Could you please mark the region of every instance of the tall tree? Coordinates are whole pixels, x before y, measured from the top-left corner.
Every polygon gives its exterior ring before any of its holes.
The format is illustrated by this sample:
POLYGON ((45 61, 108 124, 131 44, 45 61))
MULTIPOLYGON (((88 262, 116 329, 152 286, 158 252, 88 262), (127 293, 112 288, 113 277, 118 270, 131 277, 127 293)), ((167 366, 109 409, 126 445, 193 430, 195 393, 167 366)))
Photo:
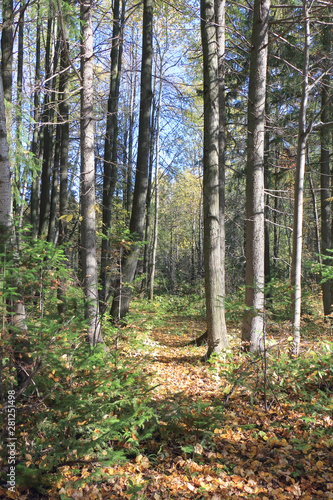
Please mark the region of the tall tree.
POLYGON ((92 0, 81 0, 80 5, 81 37, 81 118, 80 122, 81 136, 81 175, 80 179, 81 197, 81 236, 82 258, 82 270, 86 301, 85 308, 85 314, 88 324, 88 339, 91 346, 103 341, 101 331, 99 315, 98 284, 98 275, 96 249, 95 192, 95 166, 94 143, 94 92, 93 69, 93 39, 92 16, 92 0))
MULTIPOLYGON (((62 41, 62 45, 60 61, 60 69, 61 73, 59 79, 59 108, 60 122, 57 127, 60 127, 60 170, 59 174, 60 179, 59 198, 59 235, 58 244, 62 245, 66 242, 67 236, 68 199, 68 167, 69 145, 69 76, 70 76, 68 64, 69 43, 68 16, 63 16, 61 10, 60 2, 58 6, 61 21, 62 41)), ((58 309, 59 313, 63 313, 66 308, 65 283, 62 279, 57 293, 58 297, 58 309)))
POLYGON ((13 0, 2 0, 2 16, 3 22, 1 38, 1 63, 3 84, 4 100, 11 103, 12 97, 12 76, 13 54, 13 0))
POLYGON ((56 44, 57 26, 56 18, 54 16, 54 7, 50 3, 49 10, 49 16, 47 24, 47 35, 45 57, 45 85, 44 104, 42 120, 44 122, 43 127, 42 143, 43 155, 41 178, 40 205, 39 224, 39 236, 45 234, 49 223, 50 207, 50 196, 52 157, 54 143, 53 136, 54 103, 56 78, 55 72, 57 67, 58 57, 56 44))
POLYGON ((220 260, 221 278, 222 294, 220 306, 221 307, 222 329, 222 334, 223 338, 227 338, 227 331, 225 319, 225 160, 226 138, 225 100, 225 14, 225 0, 215 0, 215 10, 217 37, 218 63, 219 100, 219 188, 219 213, 220 235, 220 260))
POLYGON ((0 251, 3 252, 5 240, 7 236, 12 223, 11 218, 11 178, 9 158, 9 151, 7 137, 5 107, 5 98, 2 80, 4 80, 0 74, 0 173, 1 177, 0 188, 0 243, 1 241, 0 251))
POLYGON ((153 300, 154 290, 154 283, 156 268, 156 257, 158 237, 159 206, 159 177, 160 173, 159 171, 160 167, 159 163, 160 159, 160 121, 163 86, 163 55, 158 43, 158 50, 160 58, 159 85, 158 96, 158 100, 156 112, 156 138, 155 143, 156 151, 154 181, 155 187, 155 207, 154 214, 152 250, 151 263, 149 287, 149 300, 153 300))
POLYGON ((149 144, 150 128, 150 118, 152 95, 151 83, 152 77, 152 70, 153 48, 152 40, 153 26, 153 0, 144 0, 143 7, 143 28, 142 51, 141 78, 140 112, 137 161, 135 183, 130 224, 130 233, 133 239, 133 243, 130 249, 126 251, 122 265, 122 274, 116 286, 111 309, 111 315, 114 317, 122 317, 126 315, 129 309, 131 293, 131 284, 134 278, 143 237, 146 201, 148 185, 149 144), (124 287, 121 283, 125 283, 124 287))
POLYGON ((24 202, 18 203, 19 199, 18 194, 21 194, 23 200, 25 198, 24 194, 25 194, 27 184, 26 177, 26 167, 22 169, 21 167, 22 157, 22 114, 23 104, 22 100, 23 80, 24 43, 24 22, 25 0, 20 0, 20 11, 18 25, 18 35, 17 66, 16 101, 16 150, 21 154, 17 154, 14 169, 13 183, 14 183, 17 196, 14 196, 13 203, 13 212, 14 216, 18 216, 18 223, 19 227, 22 227, 24 208, 24 202))
POLYGON ((298 357, 300 345, 301 294, 302 243, 303 237, 303 211, 304 189, 304 182, 306 159, 306 149, 308 137, 310 130, 307 126, 307 111, 310 87, 309 86, 309 71, 310 49, 311 38, 309 17, 312 0, 303 0, 304 36, 303 61, 302 78, 302 93, 299 113, 297 150, 294 201, 293 243, 292 263, 291 274, 292 296, 293 320, 293 355, 298 357))
MULTIPOLYGON (((321 150, 321 159, 320 157, 321 170, 321 247, 323 255, 328 255, 331 248, 331 230, 330 173, 330 145, 331 133, 328 128, 323 127, 320 132, 321 150)), ((321 116, 321 121, 325 123, 329 122, 330 116, 330 86, 331 78, 329 72, 323 77, 321 95, 321 105, 322 109, 321 116)), ((327 280, 322 284, 323 300, 324 314, 327 315, 331 313, 331 280, 327 280)), ((325 55, 330 54, 331 38, 331 26, 325 26, 323 33, 323 50, 325 55)), ((325 58, 325 65, 323 69, 326 73, 328 69, 328 59, 325 58)), ((324 259, 323 264, 330 264, 328 259, 324 259)))
MULTIPOLYGON (((11 172, 9 158, 9 150, 8 146, 6 122, 5 103, 5 95, 2 81, 1 64, 0 67, 0 174, 1 178, 0 187, 0 252, 4 252, 6 243, 13 251, 13 258, 15 266, 19 269, 21 268, 19 258, 18 248, 15 248, 16 241, 14 235, 12 216, 12 200, 11 177, 11 172)), ((25 308, 21 291, 21 287, 20 278, 17 279, 18 273, 16 277, 16 282, 11 284, 15 290, 11 312, 11 322, 13 326, 22 330, 26 330, 26 326, 25 319, 26 319, 25 308)))
POLYGON ((103 227, 102 225, 103 236, 101 248, 101 277, 100 308, 104 311, 110 292, 109 274, 107 271, 110 254, 110 249, 109 234, 111 223, 111 212, 113 195, 116 186, 118 165, 117 164, 117 158, 118 146, 117 142, 118 134, 118 113, 119 91, 121 67, 122 49, 122 39, 121 32, 124 20, 126 0, 122 0, 122 12, 120 16, 120 0, 115 0, 113 6, 113 28, 111 49, 110 56, 111 61, 110 76, 110 85, 107 112, 107 118, 104 149, 103 190, 103 227))
POLYGON ((259 350, 262 342, 263 330, 264 296, 264 239, 264 153, 266 81, 267 69, 268 35, 270 0, 254 0, 253 20, 248 99, 248 125, 247 148, 246 183, 246 292, 245 299, 247 310, 244 316, 242 328, 242 339, 249 351, 254 352, 259 350))
POLYGON ((224 299, 220 268, 221 264, 220 227, 219 219, 220 215, 219 192, 219 129, 220 122, 219 105, 218 60, 214 5, 208 0, 201 0, 201 32, 203 53, 204 103, 204 130, 203 185, 204 227, 204 249, 206 308, 208 341, 207 358, 214 352, 220 353, 227 345, 227 338, 223 329, 223 307, 221 303, 224 299))
MULTIPOLYGON (((40 135, 39 124, 39 116, 40 112, 39 107, 39 101, 40 97, 39 93, 40 75, 41 47, 41 30, 40 7, 39 1, 37 1, 36 32, 35 68, 34 84, 33 113, 33 137, 31 143, 31 152, 37 166, 38 159, 41 157, 41 145, 39 139, 40 135)), ((32 228, 32 238, 36 239, 38 235, 38 215, 39 195, 40 173, 38 168, 38 171, 33 173, 33 177, 31 187, 30 215, 32 228)))

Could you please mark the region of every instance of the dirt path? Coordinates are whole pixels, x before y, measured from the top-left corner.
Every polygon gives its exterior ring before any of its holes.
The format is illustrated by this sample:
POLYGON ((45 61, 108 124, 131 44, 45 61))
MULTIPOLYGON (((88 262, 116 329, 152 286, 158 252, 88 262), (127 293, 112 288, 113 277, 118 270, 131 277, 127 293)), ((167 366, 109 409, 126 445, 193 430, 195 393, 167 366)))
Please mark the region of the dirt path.
MULTIPOLYGON (((236 379, 243 368, 246 372, 247 362, 238 354, 237 341, 232 342, 231 355, 225 363, 216 360, 214 371, 211 364, 205 364, 200 361, 207 348, 187 347, 183 345, 204 331, 204 323, 173 316, 154 326, 153 313, 140 320, 130 323, 124 332, 130 335, 136 334, 144 340, 139 350, 123 348, 126 355, 138 358, 147 373, 152 374, 152 385, 157 386, 153 392, 153 403, 159 416, 159 422, 151 438, 143 443, 142 454, 122 465, 102 468, 105 479, 103 485, 98 487, 87 483, 85 487, 65 491, 69 498, 172 500, 191 499, 204 499, 219 500, 231 498, 272 499, 300 499, 304 500, 333 498, 333 440, 332 435, 333 421, 327 413, 309 415, 309 425, 306 419, 309 406, 290 392, 290 402, 285 393, 280 397, 270 394, 268 400, 268 410, 264 412, 264 400, 259 378, 263 376, 260 363, 247 371, 245 378, 251 380, 252 388, 239 384, 229 401, 227 408, 223 410, 223 403, 232 386, 231 381, 224 378, 223 369, 230 369, 236 379), (256 391, 256 376, 258 387, 256 391)), ((81 473, 81 479, 92 471, 87 467, 81 473)))

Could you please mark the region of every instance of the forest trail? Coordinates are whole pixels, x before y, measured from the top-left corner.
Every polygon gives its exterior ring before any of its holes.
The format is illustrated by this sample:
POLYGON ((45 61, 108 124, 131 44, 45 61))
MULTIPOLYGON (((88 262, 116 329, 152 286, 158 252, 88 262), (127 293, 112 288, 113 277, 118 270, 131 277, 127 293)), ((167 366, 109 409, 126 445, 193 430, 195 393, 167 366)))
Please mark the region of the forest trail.
MULTIPOLYGON (((88 485, 72 492, 71 498, 126 499, 133 500, 137 498, 157 500, 176 499, 207 499, 216 500, 230 498, 277 499, 303 499, 333 498, 333 419, 325 410, 320 414, 318 408, 320 391, 328 392, 323 384, 319 391, 314 379, 308 390, 312 390, 310 399, 300 395, 291 382, 286 381, 283 391, 267 392, 267 411, 265 411, 261 364, 252 369, 241 357, 237 339, 231 342, 231 355, 222 364, 218 360, 205 364, 201 360, 207 348, 184 345, 204 331, 205 324, 199 320, 172 315, 159 322, 154 310, 126 325, 125 332, 143 334, 145 340, 140 354, 146 372, 152 374, 153 399, 160 416, 158 426, 152 437, 145 442, 142 454, 122 465, 104 468, 107 480, 100 487, 88 485), (247 381, 238 384, 225 409, 222 407, 234 384, 224 378, 223 370, 233 371, 235 381, 245 369, 247 381)), ((316 348, 309 339, 302 349, 310 350, 316 348)), ((125 348, 127 355, 135 356, 139 354, 125 348)), ((88 467, 81 472, 88 477, 91 471, 88 467)), ((228 328, 234 334, 237 329, 228 328)))
POLYGON ((65 465, 59 468, 60 475, 46 497, 29 489, 3 498, 67 500, 92 499, 104 500, 127 499, 168 500, 197 499, 221 500, 230 498, 269 499, 299 499, 304 500, 333 498, 333 414, 331 353, 320 354, 324 340, 330 341, 330 325, 321 320, 303 321, 303 331, 307 333, 303 343, 301 361, 290 361, 283 353, 288 347, 288 324, 282 325, 270 321, 266 328, 279 342, 268 358, 266 385, 266 411, 265 406, 265 383, 263 359, 248 358, 240 349, 238 325, 229 324, 230 348, 225 358, 214 358, 208 363, 202 361, 207 348, 185 345, 205 331, 205 322, 185 309, 181 312, 171 306, 136 302, 126 326, 120 329, 119 355, 135 362, 150 379, 153 409, 158 418, 149 423, 154 430, 151 436, 138 443, 140 454, 134 455, 126 441, 113 444, 128 452, 128 462, 104 466, 92 461, 85 464, 65 465), (275 358, 278 354, 280 358, 279 364, 275 358))

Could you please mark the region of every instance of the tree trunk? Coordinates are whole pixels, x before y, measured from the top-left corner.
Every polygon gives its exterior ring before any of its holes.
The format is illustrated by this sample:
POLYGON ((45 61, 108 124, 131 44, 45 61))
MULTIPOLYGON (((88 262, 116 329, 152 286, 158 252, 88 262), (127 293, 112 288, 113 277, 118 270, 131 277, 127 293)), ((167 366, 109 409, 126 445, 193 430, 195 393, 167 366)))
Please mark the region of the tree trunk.
MULTIPOLYGON (((18 23, 18 39, 17 62, 17 76, 16 93, 17 97, 16 114, 16 151, 20 152, 15 156, 15 169, 13 179, 14 186, 21 199, 17 197, 13 199, 13 213, 14 217, 18 217, 18 227, 22 228, 24 209, 24 195, 27 183, 26 166, 21 171, 22 135, 22 99, 23 77, 23 70, 24 48, 23 44, 24 40, 24 20, 25 4, 24 0, 20 0, 20 15, 18 23)), ((16 238, 20 239, 20 236, 17 232, 16 238)))
MULTIPOLYGON (((15 246, 15 242, 12 217, 12 200, 11 177, 9 158, 9 151, 7 137, 4 91, 2 81, 1 64, 0 67, 0 174, 1 178, 0 187, 0 253, 5 252, 7 243, 12 250, 14 262, 19 272, 20 266, 18 250, 15 246)), ((20 280, 16 278, 16 282, 10 284, 15 290, 13 301, 12 312, 10 318, 11 323, 14 328, 18 328, 22 330, 26 330, 25 316, 25 308, 21 291, 20 280)))
POLYGON ((291 277, 293 318, 293 347, 292 354, 298 357, 300 344, 301 295, 301 278, 302 256, 303 205, 303 200, 304 182, 306 159, 306 148, 308 135, 307 126, 307 110, 309 91, 309 56, 311 37, 310 38, 309 0, 303 0, 304 32, 303 66, 302 77, 302 94, 300 106, 297 153, 294 202, 293 242, 291 277))
MULTIPOLYGON (((321 131, 320 137, 321 143, 321 156, 320 160, 321 170, 321 246, 323 255, 330 255, 331 243, 331 234, 330 181, 330 140, 331 134, 330 130, 324 127, 321 131)), ((323 78, 321 96, 321 105, 322 107, 321 120, 324 124, 330 120, 330 111, 329 107, 330 97, 330 76, 329 73, 323 78)), ((328 280, 322 284, 324 314, 329 315, 331 311, 332 296, 331 293, 331 280, 328 280)), ((323 49, 329 62, 331 38, 331 26, 324 27, 323 49)), ((324 258, 323 265, 331 265, 330 260, 324 258)))
POLYGON ((215 0, 215 11, 217 38, 218 64, 219 98, 219 187, 219 215, 220 237, 220 267, 221 277, 222 295, 220 300, 221 316, 222 325, 221 326, 223 339, 227 339, 227 331, 225 319, 225 155, 226 141, 225 96, 225 7, 225 0, 215 0))
POLYGON ((11 176, 9 160, 9 151, 7 138, 4 91, 2 81, 2 77, 0 74, 0 151, 0 173, 1 177, 0 188, 0 240, 1 244, 0 249, 2 253, 12 224, 11 215, 12 206, 11 205, 11 176))
MULTIPOLYGON (((264 212, 265 217, 264 228, 265 239, 264 246, 264 255, 265 253, 264 262, 265 288, 265 292, 266 306, 267 308, 267 303, 271 303, 271 294, 270 290, 271 276, 270 244, 269 217, 269 195, 266 195, 266 200, 264 212)), ((269 190, 269 152, 270 138, 267 130, 265 133, 265 143, 264 166, 264 184, 265 190, 269 190)))
POLYGON ((135 65, 137 52, 135 48, 130 55, 131 64, 130 85, 130 101, 129 105, 128 118, 128 151, 127 158, 126 181, 126 210, 129 218, 130 210, 131 212, 132 194, 132 180, 133 148, 134 125, 135 119, 135 111, 136 91, 137 73, 135 70, 135 65))
POLYGON ((219 117, 219 97, 217 36, 215 22, 214 6, 205 0, 201 0, 201 32, 203 52, 204 102, 204 150, 203 167, 204 171, 203 182, 204 231, 205 290, 206 294, 206 308, 208 339, 207 358, 214 352, 219 353, 227 346, 227 338, 223 329, 223 308, 222 303, 224 299, 220 268, 221 264, 221 256, 219 192, 219 132, 220 126, 219 117))
MULTIPOLYGON (((321 251, 320 231, 319 226, 319 220, 317 202, 315 190, 313 183, 311 172, 309 172, 309 183, 310 189, 313 205, 313 213, 315 224, 315 233, 316 251, 318 255, 317 260, 320 265, 322 264, 321 251)), ((308 163, 309 165, 309 153, 307 150, 307 153, 308 163)))
POLYGON ((54 110, 55 84, 56 80, 55 73, 57 65, 57 52, 55 42, 56 38, 57 28, 52 7, 50 7, 50 15, 48 22, 47 42, 45 58, 46 78, 43 115, 42 120, 44 122, 43 131, 43 157, 41 179, 40 211, 38 236, 45 234, 49 223, 50 207, 51 168, 53 147, 54 143, 53 138, 53 128, 52 121, 54 117, 54 110))
POLYGON ((148 177, 148 182, 146 202, 146 215, 145 226, 143 258, 143 270, 144 278, 142 282, 142 290, 147 290, 148 284, 149 262, 149 251, 150 229, 151 206, 152 192, 152 180, 154 157, 155 146, 156 126, 156 120, 155 116, 156 110, 156 103, 154 98, 156 91, 156 74, 154 78, 153 89, 153 93, 151 111, 150 129, 149 152, 148 177))
MULTIPOLYGON (((105 310, 106 305, 110 292, 110 282, 107 270, 110 257, 110 252, 109 233, 111 225, 111 217, 112 201, 117 179, 117 158, 118 112, 119 90, 121 62, 121 44, 122 46, 121 35, 120 4, 119 0, 115 0, 113 8, 113 23, 112 44, 110 56, 111 61, 110 80, 110 85, 107 114, 107 120, 104 151, 103 194, 103 227, 102 225, 103 236, 101 250, 101 266, 100 279, 101 283, 100 304, 101 313, 105 310)), ((124 17, 125 1, 123 2, 122 9, 122 20, 124 17)))
POLYGON ((248 110, 247 161, 246 190, 246 292, 245 299, 247 310, 244 316, 242 330, 242 339, 245 344, 245 348, 253 353, 261 349, 263 333, 264 297, 264 242, 265 238, 264 231, 264 160, 265 128, 265 110, 268 40, 268 29, 270 0, 255 0, 254 4, 249 85, 248 110))
POLYGON ((39 167, 37 171, 37 162, 40 156, 40 151, 38 151, 39 133, 39 116, 40 112, 39 107, 39 90, 40 69, 41 35, 40 8, 38 0, 37 5, 37 15, 36 38, 35 67, 35 89, 34 93, 33 128, 33 136, 31 144, 31 152, 35 161, 34 170, 32 175, 30 215, 32 230, 32 238, 36 240, 38 233, 38 217, 39 195, 40 176, 39 167))
POLYGON ((159 206, 159 155, 160 151, 159 147, 160 139, 160 118, 161 106, 163 87, 162 71, 163 63, 163 58, 161 58, 160 63, 159 86, 159 94, 157 107, 156 114, 156 148, 155 171, 155 203, 154 224, 153 239, 152 252, 151 267, 149 287, 149 300, 153 300, 154 290, 154 283, 156 267, 156 257, 158 237, 159 206))
MULTIPOLYGON (((68 102, 69 92, 69 74, 67 57, 66 50, 67 45, 67 51, 69 46, 68 39, 68 21, 64 18, 63 27, 63 35, 60 66, 61 72, 59 79, 59 108, 60 122, 58 126, 60 129, 60 178, 59 201, 59 234, 58 245, 62 245, 66 242, 67 234, 68 198, 68 163, 69 141, 69 106, 68 102)), ((66 284, 63 278, 57 291, 58 305, 58 313, 63 314, 66 309, 66 284)))
POLYGON ((1 62, 3 86, 4 98, 10 104, 12 100, 12 75, 13 53, 13 0, 2 0, 2 17, 3 23, 1 37, 1 62))
POLYGON ((50 208, 48 229, 47 240, 49 242, 56 243, 56 221, 58 201, 59 170, 60 157, 60 153, 61 131, 58 123, 56 127, 55 147, 53 164, 52 171, 51 198, 50 199, 50 208))
POLYGON ((88 339, 91 346, 103 341, 101 331, 99 315, 98 284, 96 249, 95 194, 95 167, 94 144, 94 120, 93 116, 94 98, 93 71, 93 40, 92 17, 92 0, 80 0, 81 40, 81 120, 80 124, 81 132, 81 175, 80 179, 81 185, 81 237, 82 259, 82 269, 85 292, 85 314, 88 325, 88 339))
POLYGON ((152 40, 153 12, 153 0, 144 0, 143 23, 142 61, 141 74, 141 91, 140 108, 138 150, 135 185, 133 199, 132 212, 130 224, 130 233, 133 239, 133 243, 130 248, 125 254, 122 269, 122 274, 116 287, 111 310, 111 315, 116 318, 125 316, 129 309, 131 292, 130 286, 133 281, 137 265, 142 240, 143 236, 148 180, 149 144, 150 116, 152 96, 151 84, 152 66, 152 57, 153 53, 152 40), (126 284, 121 288, 121 282, 126 284))

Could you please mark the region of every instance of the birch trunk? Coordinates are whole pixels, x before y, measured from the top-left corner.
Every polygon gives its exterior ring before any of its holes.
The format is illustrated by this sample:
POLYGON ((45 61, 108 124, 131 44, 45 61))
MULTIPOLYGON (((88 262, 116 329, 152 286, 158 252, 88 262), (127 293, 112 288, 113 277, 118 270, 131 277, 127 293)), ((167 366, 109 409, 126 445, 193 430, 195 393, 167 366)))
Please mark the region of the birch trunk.
POLYGON ((91 346, 103 341, 101 331, 99 315, 98 284, 96 249, 95 192, 95 168, 94 145, 94 125, 93 110, 94 102, 93 67, 93 40, 92 17, 92 0, 83 0, 80 5, 81 9, 81 100, 81 205, 81 218, 82 271, 85 290, 85 314, 88 326, 88 339, 91 346))
POLYGON ((291 276, 292 294, 293 322, 293 347, 292 354, 298 357, 300 345, 301 296, 301 278, 302 256, 303 207, 304 178, 305 174, 306 156, 306 149, 308 136, 307 125, 307 111, 309 92, 309 63, 310 39, 309 0, 303 0, 304 32, 303 66, 302 75, 302 93, 300 106, 296 168, 294 200, 293 244, 291 276))

